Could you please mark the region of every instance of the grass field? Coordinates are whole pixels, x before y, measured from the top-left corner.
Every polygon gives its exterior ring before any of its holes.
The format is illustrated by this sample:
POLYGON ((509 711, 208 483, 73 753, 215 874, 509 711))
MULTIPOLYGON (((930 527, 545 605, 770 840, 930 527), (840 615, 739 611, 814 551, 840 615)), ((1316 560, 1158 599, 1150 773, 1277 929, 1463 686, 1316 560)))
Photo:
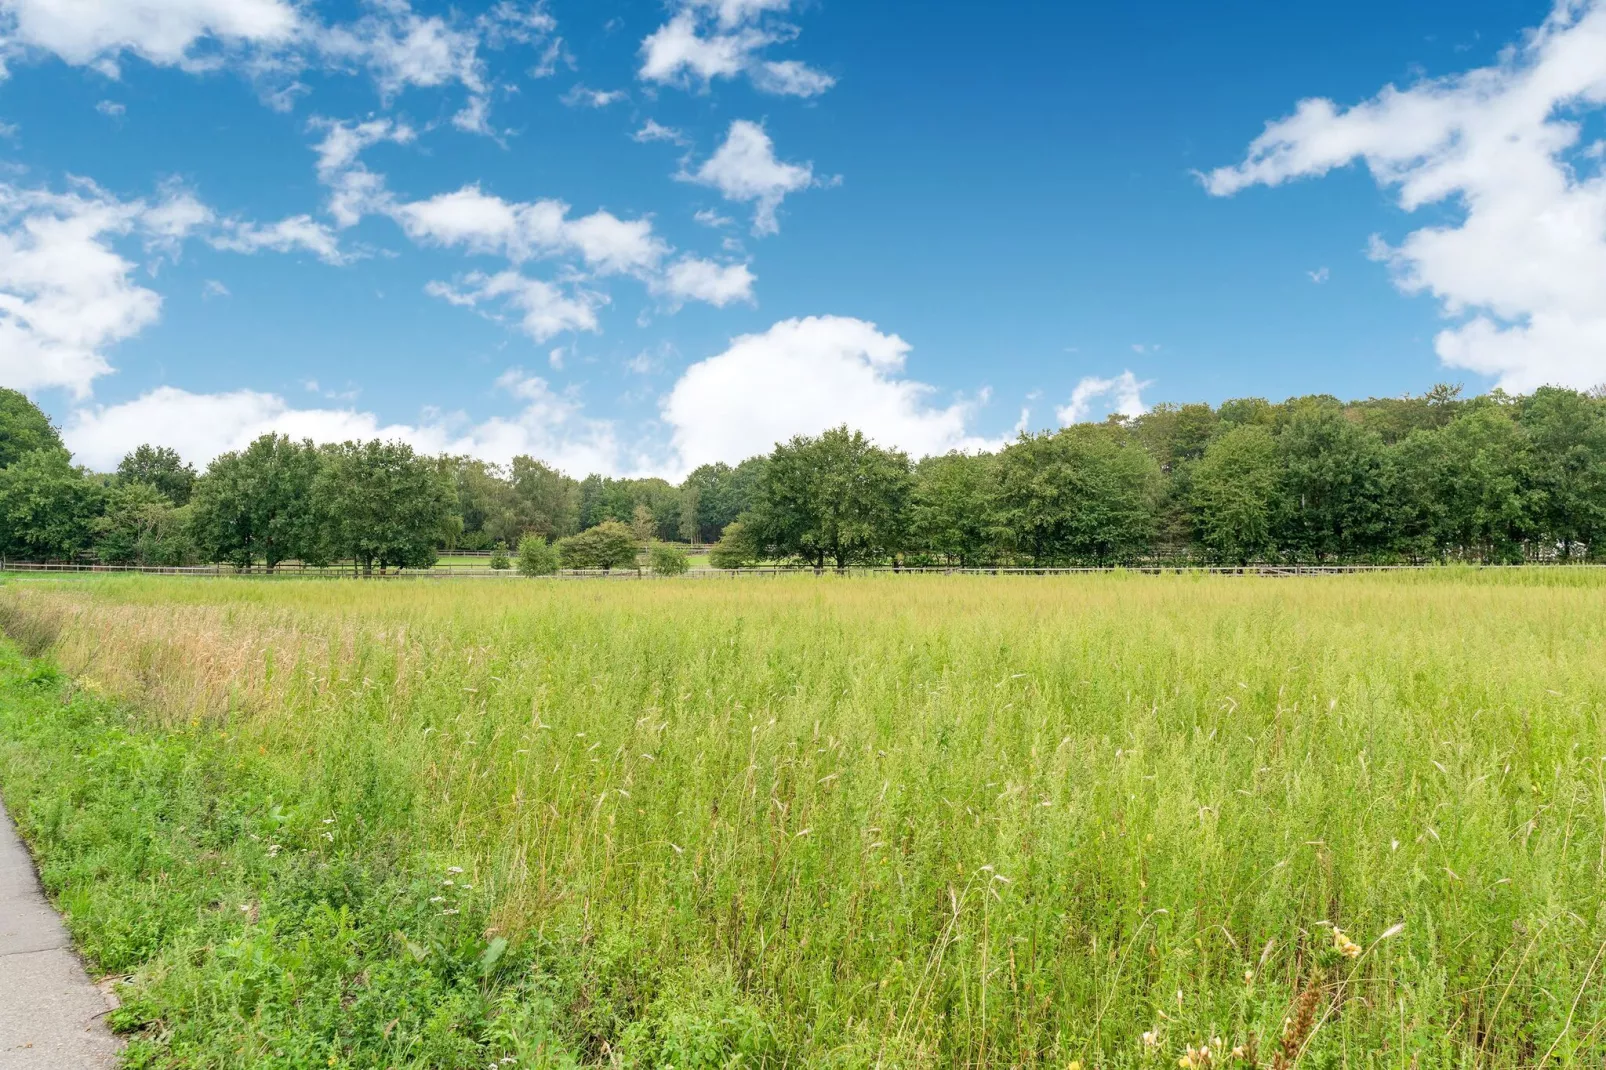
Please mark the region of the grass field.
POLYGON ((1277 580, 1183 576, 769 578, 725 583, 395 584, 168 580, 130 577, 12 583, 0 589, 0 620, 16 644, 0 657, 0 784, 92 963, 129 979, 119 1018, 134 1066, 1151 1067, 1601 1067, 1606 1048, 1606 575, 1595 571, 1441 572, 1277 580))

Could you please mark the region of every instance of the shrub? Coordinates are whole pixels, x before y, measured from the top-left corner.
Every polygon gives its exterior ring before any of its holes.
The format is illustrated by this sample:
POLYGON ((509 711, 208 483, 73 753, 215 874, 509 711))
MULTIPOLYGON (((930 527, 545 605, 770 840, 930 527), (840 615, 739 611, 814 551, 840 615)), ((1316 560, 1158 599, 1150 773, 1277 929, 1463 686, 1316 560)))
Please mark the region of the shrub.
POLYGON ((558 568, 558 552, 541 535, 527 535, 520 541, 517 552, 517 567, 519 572, 526 576, 544 576, 554 574, 558 568))
POLYGON ((717 569, 733 569, 745 567, 754 563, 758 556, 752 539, 747 535, 744 525, 741 521, 734 521, 724 529, 718 542, 711 548, 708 556, 710 565, 717 569))
POLYGON ((499 541, 494 548, 490 560, 490 567, 494 570, 506 570, 512 567, 506 544, 499 541))
POLYGON ((608 571, 615 567, 634 562, 638 553, 638 544, 630 528, 622 523, 609 520, 579 534, 560 541, 557 550, 563 568, 584 569, 593 568, 608 571))
POLYGON ((678 576, 684 574, 689 568, 688 554, 680 547, 668 544, 657 544, 652 547, 649 557, 653 572, 658 575, 669 576, 678 576))

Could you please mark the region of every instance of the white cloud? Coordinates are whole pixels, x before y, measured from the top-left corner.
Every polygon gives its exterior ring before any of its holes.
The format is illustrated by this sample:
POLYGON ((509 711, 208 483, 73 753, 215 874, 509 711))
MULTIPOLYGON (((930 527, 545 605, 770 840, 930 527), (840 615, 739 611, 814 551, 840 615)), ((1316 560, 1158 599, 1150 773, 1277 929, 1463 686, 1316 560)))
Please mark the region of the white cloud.
POLYGON ((679 129, 662 125, 649 118, 640 130, 631 136, 639 143, 667 142, 679 145, 688 144, 688 140, 679 129))
POLYGON ((405 441, 424 453, 468 454, 503 463, 520 453, 539 457, 570 473, 625 474, 624 457, 611 422, 587 418, 576 395, 555 393, 544 380, 515 371, 497 382, 521 402, 523 408, 512 418, 496 418, 473 424, 461 417, 432 416, 416 424, 386 424, 373 414, 350 408, 296 408, 276 394, 245 390, 214 394, 199 394, 162 386, 126 404, 81 408, 67 419, 63 438, 80 462, 101 471, 113 469, 121 457, 141 443, 154 442, 174 448, 189 462, 202 467, 223 452, 242 448, 270 431, 324 443, 378 438, 405 441))
POLYGON ((641 80, 666 85, 700 85, 705 90, 713 80, 746 74, 759 91, 780 95, 813 96, 832 88, 835 79, 796 60, 766 61, 760 57, 766 47, 796 37, 796 28, 782 24, 758 25, 766 13, 786 11, 789 0, 687 0, 678 12, 641 42, 641 80))
POLYGON ((111 371, 103 352, 155 322, 160 314, 161 296, 133 281, 136 265, 119 254, 112 243, 138 227, 146 205, 121 202, 86 184, 65 195, 0 185, 0 384, 25 391, 60 386, 85 397, 95 379, 111 371))
POLYGON ((207 299, 231 296, 231 292, 223 282, 213 279, 209 279, 204 282, 202 289, 202 298, 207 299))
POLYGON ((319 180, 331 190, 326 208, 341 228, 354 226, 364 215, 385 210, 390 200, 382 177, 371 172, 360 161, 361 154, 368 148, 383 142, 408 144, 416 139, 416 132, 406 123, 382 118, 353 124, 315 117, 310 124, 312 129, 325 131, 324 138, 315 148, 318 158, 316 167, 319 180))
POLYGON ((112 118, 120 118, 126 114, 126 105, 110 100, 102 100, 96 103, 95 109, 99 114, 112 118))
POLYGON ((1308 271, 1307 274, 1314 284, 1321 285, 1329 281, 1330 277, 1330 272, 1328 268, 1324 266, 1314 271, 1308 271))
POLYGON ((628 100, 630 95, 625 90, 615 90, 607 91, 590 89, 578 83, 559 99, 569 107, 605 108, 628 100))
POLYGON ((1374 238, 1373 256, 1390 264, 1398 286, 1406 293, 1431 292, 1446 316, 1460 321, 1437 335, 1435 349, 1444 363, 1493 377, 1506 389, 1523 392, 1548 382, 1589 388, 1606 377, 1606 189, 1606 177, 1580 141, 1584 118, 1606 106, 1606 0, 1559 0, 1549 18, 1491 66, 1401 89, 1387 86, 1372 100, 1344 109, 1325 99, 1303 100, 1289 117, 1270 123, 1240 164, 1205 175, 1206 189, 1223 197, 1255 185, 1275 186, 1299 177, 1320 176, 1359 159, 1407 212, 1448 202, 1461 211, 1459 221, 1423 226, 1393 248, 1374 238))
POLYGON ((773 142, 761 124, 745 120, 734 121, 722 146, 693 173, 682 177, 718 189, 727 200, 755 204, 754 235, 778 233, 777 211, 785 196, 817 184, 811 165, 786 163, 776 159, 773 142))
POLYGON ((221 250, 250 254, 265 250, 278 252, 307 251, 325 262, 336 266, 349 263, 352 257, 341 250, 336 236, 330 227, 305 215, 298 215, 270 224, 263 224, 234 220, 227 222, 223 230, 207 239, 213 247, 221 250))
POLYGON ((517 263, 538 256, 579 254, 592 269, 602 274, 652 271, 668 252, 668 246, 653 234, 650 219, 623 220, 603 210, 575 219, 568 218, 569 206, 561 201, 507 202, 474 186, 419 201, 396 205, 389 211, 413 240, 441 245, 461 245, 473 252, 502 254, 517 263))
POLYGON ((664 419, 671 426, 675 465, 680 472, 714 461, 732 461, 768 451, 778 442, 797 434, 815 434, 844 422, 885 445, 898 447, 918 455, 989 445, 966 433, 971 406, 963 403, 937 409, 930 404, 933 387, 901 376, 910 346, 899 337, 881 333, 874 324, 851 318, 820 317, 782 321, 762 334, 738 337, 725 352, 690 366, 661 405, 664 419))
POLYGON ((685 256, 669 265, 661 279, 654 284, 654 291, 677 301, 699 300, 721 308, 738 301, 751 302, 753 298, 752 288, 756 278, 745 263, 722 265, 713 261, 685 256))
POLYGON ((288 44, 301 30, 301 20, 294 5, 283 0, 0 0, 0 36, 8 50, 35 50, 49 52, 74 65, 96 65, 114 75, 116 58, 126 50, 156 65, 202 67, 216 62, 196 58, 194 45, 206 38, 225 46, 288 44))
POLYGON ((315 36, 317 50, 328 60, 365 67, 373 75, 382 93, 389 97, 408 87, 432 88, 456 82, 477 95, 485 91, 485 75, 478 55, 479 37, 473 28, 458 27, 439 16, 422 16, 413 11, 406 0, 379 0, 369 13, 349 25, 320 28, 315 36))
POLYGON ((86 397, 96 379, 112 371, 105 352, 158 321, 163 298, 134 279, 138 265, 121 252, 118 244, 138 238, 146 252, 158 260, 177 257, 184 241, 196 237, 218 248, 239 251, 306 249, 333 263, 343 260, 327 228, 302 216, 266 226, 233 219, 223 220, 182 187, 165 187, 159 200, 120 200, 85 180, 74 180, 65 193, 0 185, 0 384, 25 391, 58 387, 86 397))
POLYGON ((536 342, 543 342, 565 331, 594 331, 598 330, 597 307, 607 302, 605 296, 584 291, 569 294, 551 283, 527 277, 516 271, 505 271, 492 275, 474 272, 453 285, 438 281, 427 284, 426 292, 459 307, 488 309, 493 318, 502 318, 496 309, 505 309, 511 312, 520 329, 536 342))
POLYGON ((835 85, 835 79, 798 61, 797 60, 765 62, 751 69, 750 74, 755 86, 762 91, 778 95, 810 97, 824 93, 835 85))
POLYGON ((1141 398, 1141 391, 1153 382, 1137 380, 1129 369, 1113 378, 1084 377, 1075 387, 1067 405, 1056 408, 1056 414, 1062 426, 1083 422, 1091 415, 1095 401, 1104 400, 1106 412, 1132 417, 1141 415, 1148 410, 1141 398))
POLYGON ((711 209, 701 209, 694 214, 694 220, 701 225, 717 229, 732 225, 733 220, 711 209))

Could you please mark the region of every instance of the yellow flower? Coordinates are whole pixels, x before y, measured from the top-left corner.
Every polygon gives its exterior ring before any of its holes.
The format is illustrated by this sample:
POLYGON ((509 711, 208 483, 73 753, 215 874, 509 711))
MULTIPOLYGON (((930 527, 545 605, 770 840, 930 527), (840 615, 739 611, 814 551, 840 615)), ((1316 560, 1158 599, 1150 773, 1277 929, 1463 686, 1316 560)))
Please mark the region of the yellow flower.
POLYGON ((1348 958, 1357 958, 1362 952, 1360 946, 1356 944, 1341 930, 1335 927, 1333 931, 1334 945, 1340 954, 1348 958))

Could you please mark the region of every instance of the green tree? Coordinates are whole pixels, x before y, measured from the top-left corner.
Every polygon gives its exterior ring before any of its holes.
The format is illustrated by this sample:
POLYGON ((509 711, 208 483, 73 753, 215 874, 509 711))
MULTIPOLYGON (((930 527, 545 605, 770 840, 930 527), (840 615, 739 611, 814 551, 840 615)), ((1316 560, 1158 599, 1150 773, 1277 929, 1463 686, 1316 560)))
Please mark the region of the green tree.
POLYGON ((319 506, 333 550, 367 572, 373 567, 430 568, 437 561, 439 543, 453 513, 454 494, 439 475, 435 465, 403 442, 370 441, 326 447, 316 489, 319 506))
POLYGON ((689 565, 688 556, 684 550, 671 544, 658 543, 653 545, 649 553, 649 561, 654 574, 664 576, 679 576, 688 571, 689 565))
POLYGON ((14 464, 24 455, 39 450, 58 450, 64 448, 59 433, 42 411, 22 393, 12 389, 0 388, 0 469, 14 464))
POLYGON ((82 469, 74 466, 68 453, 59 447, 27 451, 0 472, 0 552, 8 557, 39 561, 69 561, 92 545, 95 522, 100 510, 104 488, 82 469))
POLYGON ((998 540, 995 515, 998 487, 995 457, 989 454, 971 455, 955 452, 926 458, 916 465, 910 509, 911 544, 965 568, 995 557, 998 540))
POLYGON ((1523 428, 1515 421, 1508 405, 1483 403, 1464 412, 1439 432, 1443 451, 1438 491, 1448 543, 1465 553, 1491 562, 1516 563, 1524 559, 1525 547, 1535 537, 1536 519, 1544 510, 1544 495, 1533 478, 1531 441, 1523 428))
POLYGON ((175 506, 189 504, 197 476, 193 467, 183 461, 176 451, 166 447, 156 447, 146 444, 138 447, 122 459, 115 474, 115 482, 122 485, 138 483, 153 487, 175 506))
POLYGON ((505 542, 498 541, 492 550, 489 562, 490 568, 494 571, 504 571, 512 568, 512 562, 505 542))
POLYGON ((821 568, 828 559, 842 569, 850 563, 880 559, 899 550, 907 521, 907 507, 913 481, 908 457, 903 452, 876 447, 864 435, 841 426, 815 438, 799 436, 776 448, 763 472, 747 527, 759 543, 783 557, 801 557, 821 568))
POLYGON ((1251 423, 1235 427, 1214 441, 1191 471, 1190 501, 1197 540, 1217 559, 1243 564, 1260 559, 1273 549, 1281 498, 1281 468, 1277 442, 1266 427, 1251 423))
POLYGON ((563 567, 571 569, 600 569, 606 571, 635 561, 639 552, 639 545, 631 529, 619 521, 607 520, 583 532, 560 541, 558 545, 558 554, 563 567))
POLYGON ((758 558, 757 548, 742 521, 736 520, 726 526, 718 540, 710 549, 708 556, 710 566, 716 569, 737 569, 751 566, 758 558))
POLYGON ((1332 558, 1354 560, 1385 551, 1393 540, 1386 506, 1385 453, 1380 437, 1346 417, 1342 409, 1327 399, 1302 399, 1295 403, 1278 438, 1284 474, 1281 544, 1296 555, 1321 561, 1332 558))
POLYGON ((692 542, 715 542, 725 528, 753 506, 758 481, 768 461, 765 457, 750 458, 734 468, 724 463, 708 464, 695 469, 680 486, 682 500, 691 501, 698 534, 692 542))
POLYGON ((110 564, 171 567, 189 563, 194 557, 189 508, 176 506, 154 486, 143 482, 116 483, 106 491, 103 515, 95 521, 95 553, 101 561, 110 564))
POLYGON ((526 533, 536 533, 553 540, 579 531, 579 486, 576 481, 540 461, 521 455, 513 459, 508 475, 513 504, 512 516, 518 531, 502 531, 497 534, 514 544, 526 533))
POLYGON ((1039 566, 1075 562, 1103 565, 1135 558, 1149 549, 1156 523, 1156 509, 1161 477, 1158 464, 1145 449, 1124 439, 1119 428, 1083 424, 1039 436, 1024 434, 999 456, 999 514, 1001 527, 1008 531, 1017 551, 1039 566))
POLYGON ((241 451, 226 453, 215 459, 195 485, 193 497, 193 530, 198 550, 206 560, 228 562, 243 568, 261 561, 271 570, 287 559, 319 564, 327 560, 329 542, 323 518, 313 488, 322 468, 322 456, 310 441, 295 442, 286 436, 267 433, 241 451))
POLYGON ((532 534, 524 537, 520 542, 517 549, 517 568, 522 575, 534 577, 552 575, 558 570, 559 564, 557 549, 542 536, 532 534))
POLYGON ((1532 445, 1531 478, 1535 492, 1533 523, 1538 537, 1557 547, 1562 558, 1572 558, 1582 548, 1598 554, 1606 551, 1606 440, 1606 404, 1579 392, 1555 387, 1542 387, 1523 402, 1520 419, 1532 445))

